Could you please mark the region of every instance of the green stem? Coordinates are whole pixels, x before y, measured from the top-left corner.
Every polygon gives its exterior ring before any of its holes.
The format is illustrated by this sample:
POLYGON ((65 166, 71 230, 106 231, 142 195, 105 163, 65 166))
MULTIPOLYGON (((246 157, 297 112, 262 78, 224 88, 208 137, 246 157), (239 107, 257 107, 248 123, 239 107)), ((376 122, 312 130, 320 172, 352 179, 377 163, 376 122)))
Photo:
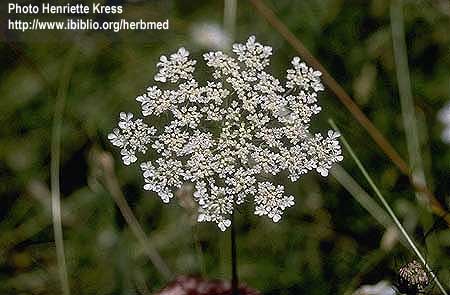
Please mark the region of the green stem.
POLYGON ((236 25, 237 9, 237 0, 225 0, 224 3, 224 28, 229 38, 230 42, 234 42, 235 29, 236 25))
MULTIPOLYGON (((418 124, 411 87, 409 67, 408 66, 407 51, 405 39, 403 9, 403 5, 402 0, 391 0, 390 15, 394 55, 401 107, 401 112, 406 138, 409 159, 412 177, 414 181, 424 187, 426 187, 426 182, 421 153, 421 149, 419 137, 418 124)), ((425 196, 420 192, 416 193, 419 201, 426 201, 425 196)))
POLYGON ((237 259, 236 242, 235 223, 234 218, 234 214, 235 213, 231 214, 231 250, 232 270, 232 282, 231 280, 232 287, 232 295, 239 295, 238 285, 239 285, 238 279, 237 264, 237 259))
MULTIPOLYGON (((237 0, 224 0, 224 28, 229 38, 231 43, 234 41, 236 24, 237 12, 237 0)), ((234 217, 234 212, 231 215, 231 254, 232 280, 231 278, 232 295, 239 295, 238 284, 239 286, 238 278, 237 265, 236 242, 235 224, 234 217)))
POLYGON ((144 231, 129 205, 121 189, 114 170, 114 161, 111 155, 107 152, 100 154, 98 159, 102 166, 104 174, 103 178, 105 187, 110 193, 113 199, 131 230, 131 231, 135 236, 143 249, 144 252, 149 258, 152 263, 159 272, 166 280, 170 280, 173 278, 173 274, 153 244, 144 231))
POLYGON ((61 137, 63 117, 63 113, 72 70, 77 50, 75 46, 68 54, 67 58, 64 64, 60 82, 58 90, 53 121, 51 147, 51 165, 50 169, 51 181, 52 218, 55 244, 59 276, 63 295, 70 295, 70 289, 68 279, 68 275, 65 257, 62 222, 60 187, 60 165, 61 143, 61 137))

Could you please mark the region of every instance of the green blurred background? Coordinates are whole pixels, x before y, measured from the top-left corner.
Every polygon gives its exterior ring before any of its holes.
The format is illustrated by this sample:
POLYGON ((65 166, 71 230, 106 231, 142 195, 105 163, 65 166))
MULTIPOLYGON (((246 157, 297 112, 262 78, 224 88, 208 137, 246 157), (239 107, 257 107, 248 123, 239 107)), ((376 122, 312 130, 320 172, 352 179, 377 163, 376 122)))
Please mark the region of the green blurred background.
MULTIPOLYGON (((115 127, 119 111, 140 112, 134 98, 153 83, 156 62, 161 54, 169 54, 184 45, 197 60, 208 49, 200 28, 222 28, 224 1, 117 1, 104 2, 124 5, 124 19, 170 20, 170 31, 106 33, 90 32, 65 33, 45 32, 36 33, 4 32, 0 48, 0 294, 61 294, 53 234, 50 197, 50 174, 52 123, 58 96, 66 101, 63 115, 60 184, 62 199, 64 241, 71 294, 150 294, 168 283, 150 262, 122 216, 104 182, 99 153, 112 152, 118 182, 129 204, 150 241, 173 272, 177 274, 197 274, 210 278, 228 279, 230 275, 229 233, 222 233, 212 224, 196 224, 192 208, 179 198, 164 206, 154 194, 142 190, 143 180, 137 166, 125 167, 120 162, 120 154, 107 141, 107 134, 115 127)), ((287 191, 296 196, 296 205, 287 210, 281 222, 274 224, 268 219, 254 216, 250 205, 237 214, 238 270, 242 281, 265 294, 352 294, 360 285, 377 283, 381 280, 394 281, 396 268, 413 258, 413 254, 398 240, 394 227, 381 224, 332 176, 324 178, 312 173, 293 184, 287 184, 287 191)), ((349 93, 366 114, 407 161, 408 156, 397 83, 391 31, 390 0, 359 1, 327 0, 267 1, 267 4, 349 93)), ((412 88, 425 173, 428 185, 448 211, 450 190, 450 147, 441 140, 442 125, 435 116, 450 98, 450 2, 446 0, 404 1, 404 21, 412 88)), ((329 90, 319 96, 323 111, 312 124, 312 130, 330 129, 327 118, 333 118, 422 250, 446 287, 450 290, 450 229, 422 203, 418 201, 407 177, 401 174, 329 90), (434 224, 434 229, 425 241, 424 235, 434 224)), ((274 75, 281 78, 296 52, 256 11, 249 1, 238 1, 235 39, 242 42, 253 33, 259 42, 273 46, 274 53, 271 65, 274 75)), ((372 191, 346 152, 342 168, 364 189, 373 197, 372 191)), ((335 174, 345 177, 344 170, 338 170, 335 174)))

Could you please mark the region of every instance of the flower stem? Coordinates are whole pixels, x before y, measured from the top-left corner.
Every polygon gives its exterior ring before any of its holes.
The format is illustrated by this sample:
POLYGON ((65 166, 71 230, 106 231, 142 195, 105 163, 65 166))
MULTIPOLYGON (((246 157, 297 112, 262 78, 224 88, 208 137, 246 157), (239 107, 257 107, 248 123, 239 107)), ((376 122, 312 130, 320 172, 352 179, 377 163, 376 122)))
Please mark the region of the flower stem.
POLYGON ((102 152, 98 154, 98 160, 104 173, 103 178, 105 187, 110 193, 113 199, 123 216, 128 225, 142 247, 144 252, 149 258, 152 263, 165 280, 169 280, 173 278, 173 274, 153 244, 144 231, 129 205, 119 185, 114 169, 113 157, 108 152, 102 152))
POLYGON ((239 285, 238 280, 237 266, 236 241, 235 224, 234 217, 234 213, 232 213, 231 216, 231 252, 232 272, 232 278, 231 282, 232 288, 232 295, 239 295, 238 286, 239 285))

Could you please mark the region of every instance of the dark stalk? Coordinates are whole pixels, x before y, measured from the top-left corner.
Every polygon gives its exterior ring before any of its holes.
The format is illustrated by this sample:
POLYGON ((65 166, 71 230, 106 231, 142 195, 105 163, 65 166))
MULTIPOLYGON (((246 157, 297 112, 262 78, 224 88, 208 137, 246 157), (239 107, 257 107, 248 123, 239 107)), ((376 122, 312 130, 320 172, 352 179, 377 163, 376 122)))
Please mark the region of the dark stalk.
POLYGON ((232 272, 232 278, 231 282, 232 288, 232 295, 239 295, 238 284, 239 286, 238 279, 237 266, 236 241, 235 224, 234 217, 234 213, 232 213, 231 216, 231 252, 232 272))

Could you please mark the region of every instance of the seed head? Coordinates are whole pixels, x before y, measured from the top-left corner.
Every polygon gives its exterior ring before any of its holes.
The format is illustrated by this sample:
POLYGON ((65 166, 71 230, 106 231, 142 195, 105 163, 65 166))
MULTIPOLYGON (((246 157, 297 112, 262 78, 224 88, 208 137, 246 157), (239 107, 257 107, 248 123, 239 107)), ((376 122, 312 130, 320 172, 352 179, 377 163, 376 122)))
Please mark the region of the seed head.
POLYGON ((415 292, 422 291, 429 285, 429 279, 427 273, 424 269, 420 263, 414 260, 408 263, 399 269, 399 285, 403 287, 407 290, 414 290, 415 292))

